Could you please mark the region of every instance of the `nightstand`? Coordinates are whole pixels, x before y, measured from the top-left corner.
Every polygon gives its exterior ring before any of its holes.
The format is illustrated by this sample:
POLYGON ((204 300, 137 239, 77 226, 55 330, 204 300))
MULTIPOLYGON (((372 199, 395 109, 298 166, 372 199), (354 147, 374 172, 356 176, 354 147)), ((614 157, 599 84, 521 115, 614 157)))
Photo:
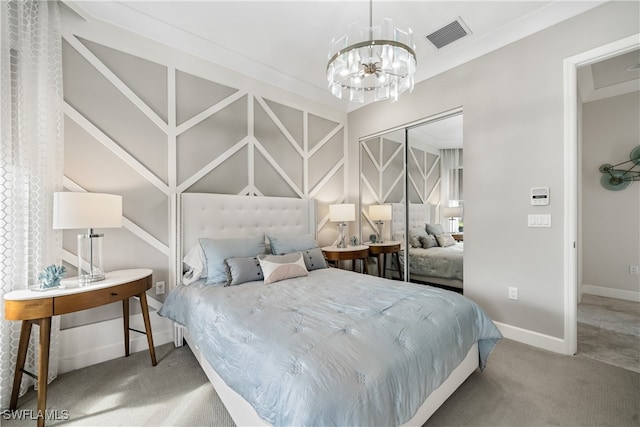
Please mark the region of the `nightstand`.
MULTIPOLYGON (((397 241, 386 241, 381 243, 365 243, 369 248, 369 255, 373 256, 377 256, 378 268, 378 277, 386 277, 386 254, 390 254, 394 257, 399 268, 400 264, 399 257, 399 252, 401 248, 401 242, 397 241)), ((402 273, 400 273, 400 278, 402 281, 402 273)))
POLYGON ((464 240, 464 236, 463 232, 458 232, 454 233, 451 233, 452 237, 457 241, 460 242, 464 240))
POLYGON ((351 260, 352 264, 352 270, 355 272, 356 260, 361 260, 362 265, 362 269, 365 274, 368 274, 367 259, 369 252, 369 247, 365 245, 358 245, 356 246, 348 246, 344 248, 339 248, 336 246, 329 246, 321 248, 326 259, 334 264, 334 266, 338 266, 339 262, 342 261, 351 260))
MULTIPOLYGON (((66 288, 38 291, 28 289, 12 291, 4 295, 5 305, 5 319, 10 320, 21 320, 22 324, 11 398, 9 409, 16 410, 18 397, 31 331, 33 323, 39 325, 38 385, 37 400, 38 413, 45 414, 46 406, 51 320, 52 316, 70 313, 100 306, 119 301, 123 303, 124 336, 125 356, 129 356, 129 297, 139 297, 145 328, 147 338, 152 365, 157 365, 145 291, 152 287, 152 269, 130 269, 106 273, 104 280, 92 283, 79 287, 75 282, 67 280, 66 288)), ((38 417, 37 422, 38 427, 44 427, 45 417, 38 417)))

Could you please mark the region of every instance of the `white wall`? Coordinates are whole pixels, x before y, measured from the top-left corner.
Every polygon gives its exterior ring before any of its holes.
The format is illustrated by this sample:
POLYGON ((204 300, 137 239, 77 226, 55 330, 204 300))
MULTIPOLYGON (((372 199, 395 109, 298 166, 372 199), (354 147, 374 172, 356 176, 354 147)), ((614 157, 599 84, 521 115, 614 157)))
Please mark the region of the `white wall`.
MULTIPOLYGON (((559 348, 565 339, 564 322, 564 205, 563 59, 639 32, 639 6, 637 2, 611 2, 418 84, 412 94, 403 94, 395 104, 383 102, 364 107, 349 114, 349 149, 356 153, 358 138, 462 106, 464 115, 465 215, 465 295, 478 302, 494 320, 531 336, 530 342, 546 341, 549 348, 559 348), (544 207, 532 207, 529 203, 530 187, 547 186, 551 188, 551 204, 544 207), (531 213, 546 213, 552 216, 552 228, 527 228, 527 215, 531 213), (509 285, 519 288, 519 301, 506 298, 509 285)), ((350 173, 351 182, 357 182, 357 174, 350 173)), ((357 200, 357 194, 351 194, 352 200, 357 200)))
MULTIPOLYGON (((628 188, 618 191, 607 190, 600 184, 601 174, 597 168, 606 163, 614 165, 629 160, 630 151, 640 144, 640 91, 628 94, 604 99, 583 104, 582 123, 582 207, 583 229, 582 233, 583 265, 582 291, 586 293, 632 300, 640 301, 640 275, 630 275, 629 265, 640 266, 640 182, 632 182, 628 188)), ((630 162, 617 168, 620 169, 632 167, 630 162)))

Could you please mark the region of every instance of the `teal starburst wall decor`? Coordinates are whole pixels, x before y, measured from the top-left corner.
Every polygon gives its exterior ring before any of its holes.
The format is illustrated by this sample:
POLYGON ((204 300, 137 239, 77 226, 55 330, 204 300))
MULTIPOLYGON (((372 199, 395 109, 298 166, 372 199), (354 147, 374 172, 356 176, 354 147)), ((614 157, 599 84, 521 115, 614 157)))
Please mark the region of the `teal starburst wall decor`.
POLYGON ((600 180, 602 186, 608 190, 619 191, 628 187, 632 181, 640 181, 640 144, 630 152, 630 160, 624 161, 615 165, 607 164, 600 165, 599 171, 603 174, 600 180), (625 166, 621 168, 618 167, 631 163, 630 167, 625 166))

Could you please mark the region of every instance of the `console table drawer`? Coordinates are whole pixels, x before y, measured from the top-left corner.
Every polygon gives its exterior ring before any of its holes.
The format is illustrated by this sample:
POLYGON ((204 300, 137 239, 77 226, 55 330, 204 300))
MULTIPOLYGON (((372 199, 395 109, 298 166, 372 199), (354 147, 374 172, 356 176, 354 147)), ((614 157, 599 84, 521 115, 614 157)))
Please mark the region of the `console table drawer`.
POLYGON ((122 301, 123 299, 138 295, 150 288, 150 277, 148 277, 129 283, 97 290, 58 297, 54 298, 54 315, 59 315, 87 309, 100 306, 114 302, 122 301))

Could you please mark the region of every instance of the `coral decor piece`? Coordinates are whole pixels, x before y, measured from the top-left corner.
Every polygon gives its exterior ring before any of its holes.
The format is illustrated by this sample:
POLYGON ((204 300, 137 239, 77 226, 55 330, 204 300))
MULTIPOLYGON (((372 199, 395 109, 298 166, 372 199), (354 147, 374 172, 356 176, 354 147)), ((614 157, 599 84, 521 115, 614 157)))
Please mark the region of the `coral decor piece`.
POLYGON ((61 280, 66 272, 66 268, 62 265, 58 266, 53 264, 48 266, 38 275, 38 279, 40 282, 40 289, 46 289, 59 288, 61 280))

